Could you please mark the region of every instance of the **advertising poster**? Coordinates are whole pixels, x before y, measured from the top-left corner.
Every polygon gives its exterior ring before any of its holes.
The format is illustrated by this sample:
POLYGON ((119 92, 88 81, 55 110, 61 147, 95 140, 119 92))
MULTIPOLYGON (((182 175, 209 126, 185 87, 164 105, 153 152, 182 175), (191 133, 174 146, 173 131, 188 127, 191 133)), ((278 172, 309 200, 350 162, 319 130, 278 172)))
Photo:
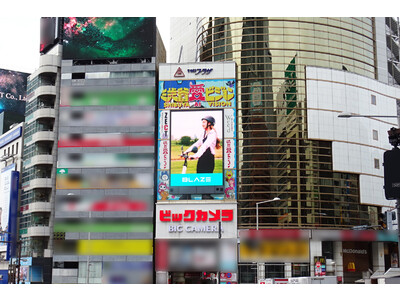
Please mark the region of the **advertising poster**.
POLYGON ((8 243, 2 243, 1 241, 9 241, 10 239, 9 234, 4 232, 9 232, 9 225, 10 207, 11 193, 12 173, 15 169, 15 164, 13 164, 1 170, 0 181, 0 232, 1 230, 0 236, 0 251, 3 252, 7 251, 8 243))
POLYGON ((326 274, 326 258, 321 256, 315 256, 314 259, 314 275, 317 276, 325 276, 326 274))
POLYGON ((155 26, 155 18, 136 17, 65 17, 63 27, 63 59, 96 59, 119 58, 150 57, 155 56, 156 45, 154 40, 156 27, 155 26))
POLYGON ((160 65, 160 74, 158 101, 159 109, 159 123, 158 138, 159 142, 158 169, 158 183, 157 200, 198 199, 209 199, 210 195, 219 199, 236 199, 236 83, 234 69, 231 64, 220 63, 208 64, 202 64, 174 65, 170 64, 160 65), (224 74, 225 69, 233 70, 224 74))

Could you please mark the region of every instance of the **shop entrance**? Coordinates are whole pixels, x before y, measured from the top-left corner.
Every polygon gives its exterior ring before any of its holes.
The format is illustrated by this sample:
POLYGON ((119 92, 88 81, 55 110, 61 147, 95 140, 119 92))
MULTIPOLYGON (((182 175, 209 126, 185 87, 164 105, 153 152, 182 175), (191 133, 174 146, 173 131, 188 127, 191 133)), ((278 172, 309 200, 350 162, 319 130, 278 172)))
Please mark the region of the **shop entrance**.
POLYGON ((169 278, 168 283, 171 284, 216 284, 217 282, 217 272, 169 272, 169 278))

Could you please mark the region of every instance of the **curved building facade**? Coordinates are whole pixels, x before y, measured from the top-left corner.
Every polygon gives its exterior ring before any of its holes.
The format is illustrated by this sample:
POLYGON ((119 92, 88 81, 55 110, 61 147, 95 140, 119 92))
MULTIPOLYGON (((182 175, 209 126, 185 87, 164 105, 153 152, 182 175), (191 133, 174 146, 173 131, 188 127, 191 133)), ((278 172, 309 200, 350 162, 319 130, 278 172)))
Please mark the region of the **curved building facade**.
MULTIPOLYGON (((384 201, 383 189, 378 192, 379 201, 360 199, 366 194, 361 185, 365 185, 365 176, 383 182, 383 169, 380 161, 380 171, 362 170, 349 167, 336 167, 338 161, 348 160, 346 151, 338 158, 335 154, 337 142, 344 141, 349 144, 366 147, 368 154, 377 149, 382 153, 391 146, 386 141, 385 131, 398 124, 387 120, 374 120, 382 126, 380 137, 381 144, 377 145, 357 140, 357 134, 347 135, 346 139, 324 136, 324 132, 310 131, 310 121, 315 121, 315 113, 328 112, 332 122, 327 126, 334 131, 346 130, 336 123, 337 115, 348 108, 354 113, 362 113, 347 104, 353 101, 362 102, 357 93, 365 92, 364 99, 370 99, 375 92, 378 101, 387 101, 386 107, 390 107, 389 114, 396 114, 396 89, 387 89, 382 93, 381 88, 358 84, 357 79, 378 84, 380 65, 382 49, 377 46, 375 18, 304 18, 229 17, 223 18, 198 18, 197 45, 198 61, 216 61, 233 60, 237 63, 238 135, 238 228, 243 229, 256 227, 256 203, 278 197, 282 200, 259 205, 259 227, 310 228, 350 228, 361 225, 378 226, 380 213, 390 204, 384 201), (337 70, 328 79, 320 78, 322 84, 330 82, 330 86, 312 86, 313 94, 319 91, 318 100, 329 98, 331 104, 320 109, 318 105, 309 108, 309 91, 313 76, 309 76, 307 67, 320 67, 311 69, 314 76, 321 68, 337 70), (331 84, 339 83, 343 86, 350 86, 356 88, 356 98, 344 88, 336 95, 331 84), (356 82, 345 81, 349 73, 356 82), (336 81, 336 75, 343 78, 336 81)), ((357 127, 360 133, 368 121, 358 118, 361 123, 357 127)), ((371 108, 370 112, 379 112, 371 108)))

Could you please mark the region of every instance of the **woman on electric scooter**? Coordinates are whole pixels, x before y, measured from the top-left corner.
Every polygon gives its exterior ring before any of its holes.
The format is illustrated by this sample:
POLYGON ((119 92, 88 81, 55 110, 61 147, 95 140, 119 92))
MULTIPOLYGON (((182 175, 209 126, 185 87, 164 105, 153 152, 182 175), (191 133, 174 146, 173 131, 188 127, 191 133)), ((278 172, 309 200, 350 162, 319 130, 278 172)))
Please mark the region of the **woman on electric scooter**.
POLYGON ((197 153, 189 156, 189 160, 198 159, 197 168, 196 173, 213 173, 215 165, 215 149, 221 148, 220 141, 217 136, 216 130, 214 129, 215 121, 214 117, 210 116, 205 116, 207 117, 202 118, 202 126, 204 130, 204 135, 202 139, 200 139, 185 151, 186 154, 191 152, 194 147, 197 147, 198 149, 197 153))

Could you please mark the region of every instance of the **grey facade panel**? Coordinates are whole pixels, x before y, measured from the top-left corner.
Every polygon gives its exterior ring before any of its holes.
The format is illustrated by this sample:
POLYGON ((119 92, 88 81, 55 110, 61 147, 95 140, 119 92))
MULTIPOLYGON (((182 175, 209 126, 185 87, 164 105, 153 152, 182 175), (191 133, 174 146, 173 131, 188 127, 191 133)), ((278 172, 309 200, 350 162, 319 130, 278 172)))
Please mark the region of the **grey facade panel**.
POLYGON ((73 61, 71 60, 61 60, 61 64, 62 68, 66 67, 71 66, 73 65, 73 61))
POLYGON ((84 73, 86 68, 84 65, 80 65, 76 66, 72 66, 66 67, 62 67, 62 73, 84 73))
POLYGON ((61 82, 61 87, 68 87, 72 86, 72 83, 70 79, 62 79, 61 82))
POLYGON ((147 232, 130 232, 132 233, 127 233, 127 239, 153 239, 153 233, 147 232))
POLYGON ((130 83, 130 78, 112 78, 108 79, 108 85, 118 86, 121 85, 129 85, 130 83))
POLYGON ((130 84, 135 85, 142 85, 151 86, 155 85, 155 79, 151 77, 147 78, 145 77, 143 78, 129 78, 130 80, 130 84))
POLYGON ((108 65, 86 65, 85 68, 85 72, 107 72, 108 70, 108 65))
POLYGON ((103 235, 104 239, 109 240, 126 240, 128 235, 127 233, 121 232, 106 232, 108 233, 103 233, 103 235))
POLYGON ((111 218, 126 218, 127 216, 127 212, 123 211, 108 211, 104 212, 104 217, 111 218))
POLYGON ((145 211, 146 212, 127 212, 127 217, 136 218, 152 218, 153 216, 153 212, 149 212, 145 211))
POLYGON ((127 260, 127 256, 118 256, 108 255, 104 255, 103 257, 103 261, 106 262, 122 262, 120 261, 126 262, 127 260))
POLYGON ((75 232, 66 232, 65 235, 65 239, 68 240, 75 240, 80 238, 80 234, 75 232))
POLYGON ((78 261, 79 257, 80 256, 74 255, 53 255, 53 262, 57 262, 72 261, 78 261))
POLYGON ((115 65, 109 65, 107 66, 107 70, 111 72, 122 72, 131 71, 131 64, 119 64, 115 65))
POLYGON ((152 262, 153 260, 151 255, 146 256, 144 255, 142 256, 129 256, 127 257, 127 261, 131 261, 144 262, 152 262))
POLYGON ((131 71, 155 71, 156 69, 156 68, 155 64, 131 64, 131 71))
POLYGON ((78 277, 72 276, 52 276, 52 284, 77 284, 78 282, 78 277))

